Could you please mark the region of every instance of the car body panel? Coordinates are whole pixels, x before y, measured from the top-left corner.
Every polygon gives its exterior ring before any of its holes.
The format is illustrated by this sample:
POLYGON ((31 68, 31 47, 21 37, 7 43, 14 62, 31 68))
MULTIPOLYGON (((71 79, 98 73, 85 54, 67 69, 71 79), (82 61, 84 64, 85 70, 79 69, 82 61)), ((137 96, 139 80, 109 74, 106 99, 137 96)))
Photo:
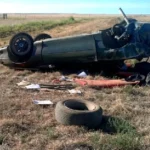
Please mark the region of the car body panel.
POLYGON ((48 39, 43 41, 42 56, 44 63, 51 63, 53 64, 74 62, 75 63, 82 62, 80 63, 88 62, 92 62, 96 60, 97 60, 96 49, 95 41, 92 34, 84 34, 86 35, 73 36, 62 38, 48 39))

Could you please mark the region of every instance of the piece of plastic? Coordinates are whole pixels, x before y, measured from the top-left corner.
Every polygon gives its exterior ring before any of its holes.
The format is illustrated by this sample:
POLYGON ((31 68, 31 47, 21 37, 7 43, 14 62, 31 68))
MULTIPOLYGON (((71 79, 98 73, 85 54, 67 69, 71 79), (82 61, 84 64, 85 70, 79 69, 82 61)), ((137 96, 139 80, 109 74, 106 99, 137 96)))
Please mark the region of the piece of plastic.
POLYGON ((118 79, 114 80, 93 80, 79 79, 75 79, 75 82, 80 85, 85 86, 86 85, 92 87, 111 87, 120 86, 131 85, 135 85, 140 83, 140 81, 130 82, 126 82, 128 81, 118 79))
POLYGON ((40 89, 40 85, 36 84, 32 84, 24 87, 27 89, 40 89))
POLYGON ((79 94, 83 93, 79 90, 73 89, 72 90, 68 90, 69 93, 72 94, 79 94))
POLYGON ((65 76, 61 76, 59 80, 60 81, 64 81, 73 82, 73 79, 71 79, 65 76))
POLYGON ((63 76, 61 76, 59 80, 62 81, 66 81, 67 77, 63 76))
POLYGON ((16 84, 19 86, 26 86, 30 84, 30 82, 26 81, 22 80, 24 81, 22 81, 16 84))
POLYGON ((52 104, 54 103, 49 100, 41 100, 43 101, 37 100, 33 100, 33 103, 37 105, 54 105, 52 104))
POLYGON ((83 77, 83 78, 87 77, 87 75, 84 71, 82 72, 79 74, 78 73, 78 77, 83 77))

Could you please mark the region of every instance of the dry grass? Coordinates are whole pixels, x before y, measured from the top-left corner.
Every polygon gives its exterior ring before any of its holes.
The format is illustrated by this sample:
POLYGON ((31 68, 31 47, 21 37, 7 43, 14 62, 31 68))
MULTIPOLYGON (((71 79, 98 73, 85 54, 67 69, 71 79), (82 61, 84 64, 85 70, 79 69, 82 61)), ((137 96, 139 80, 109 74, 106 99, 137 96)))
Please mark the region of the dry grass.
MULTIPOLYGON (((33 83, 37 83, 50 84, 54 78, 61 76, 62 72, 48 72, 44 73, 27 71, 17 71, 8 68, 2 65, 0 65, 0 114, 0 149, 23 150, 45 150, 65 149, 72 150, 76 147, 85 148, 87 144, 92 150, 91 146, 96 149, 103 150, 141 150, 150 149, 150 109, 149 111, 150 103, 150 91, 149 87, 130 87, 130 86, 119 88, 118 87, 111 89, 100 89, 98 90, 85 87, 86 88, 80 88, 84 94, 80 95, 71 95, 66 91, 48 90, 50 91, 29 91, 20 88, 15 84, 25 79, 33 83), (103 122, 99 130, 94 131, 90 131, 81 127, 73 126, 64 126, 56 122, 54 115, 55 105, 58 101, 69 98, 83 99, 95 102, 103 108, 104 114, 103 122), (49 99, 54 102, 54 106, 42 107, 33 104, 32 99, 49 99)), ((86 32, 90 33, 97 30, 109 27, 117 21, 113 16, 107 16, 103 17, 96 17, 94 21, 93 20, 88 22, 66 25, 62 27, 57 27, 44 33, 49 33, 54 37, 58 37, 68 35, 72 35, 86 32)), ((1 40, 1 46, 8 41, 9 37, 1 40)), ((87 78, 102 78, 96 75, 96 76, 90 76, 87 78)), ((143 16, 145 19, 150 20, 148 16, 143 16)), ((36 33, 32 33, 33 36, 36 33)))

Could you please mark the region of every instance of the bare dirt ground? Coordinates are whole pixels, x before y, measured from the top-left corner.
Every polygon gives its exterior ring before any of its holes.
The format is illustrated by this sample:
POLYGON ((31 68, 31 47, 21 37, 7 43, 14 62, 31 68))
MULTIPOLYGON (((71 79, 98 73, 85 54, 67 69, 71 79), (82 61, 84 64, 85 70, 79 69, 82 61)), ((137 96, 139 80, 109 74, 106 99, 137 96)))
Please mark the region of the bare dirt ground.
MULTIPOLYGON (((71 150, 75 149, 74 144, 80 147, 81 150, 90 148, 86 148, 86 145, 92 146, 94 149, 105 150, 150 150, 150 87, 138 87, 140 86, 133 87, 129 86, 123 87, 118 87, 110 89, 98 89, 98 90, 86 87, 76 87, 83 92, 79 95, 72 95, 65 91, 52 90, 46 91, 41 90, 39 91, 32 91, 23 89, 17 86, 16 83, 25 80, 33 83, 50 84, 54 78, 58 78, 62 75, 62 71, 44 72, 46 73, 27 71, 29 70, 19 71, 10 69, 0 64, 0 139, 0 149, 23 150, 51 150, 64 149, 71 150), (54 115, 54 109, 57 102, 68 98, 79 99, 83 99, 95 102, 102 107, 104 116, 109 116, 114 118, 113 124, 104 117, 101 127, 97 130, 88 130, 82 127, 72 126, 65 126, 56 122, 54 115), (37 106, 31 102, 36 99, 42 100, 49 99, 55 104, 52 106, 45 107, 37 106), (128 122, 132 126, 134 127, 137 133, 135 134, 129 125, 121 121, 122 119, 128 122), (121 128, 125 128, 130 131, 127 133, 123 133, 118 130, 121 128), (112 126, 116 130, 112 130, 112 126)), ((99 16, 94 19, 84 23, 79 23, 57 27, 49 31, 43 31, 52 35, 52 37, 56 37, 72 35, 83 33, 89 33, 109 27, 116 22, 116 16, 99 16)), ((150 21, 150 16, 135 16, 142 21, 150 21)), ((10 37, 1 40, 1 45, 7 44, 10 37)), ((101 78, 99 74, 93 75, 94 76, 89 75, 89 78, 96 79, 101 78)), ((38 33, 32 33, 33 36, 38 33)))

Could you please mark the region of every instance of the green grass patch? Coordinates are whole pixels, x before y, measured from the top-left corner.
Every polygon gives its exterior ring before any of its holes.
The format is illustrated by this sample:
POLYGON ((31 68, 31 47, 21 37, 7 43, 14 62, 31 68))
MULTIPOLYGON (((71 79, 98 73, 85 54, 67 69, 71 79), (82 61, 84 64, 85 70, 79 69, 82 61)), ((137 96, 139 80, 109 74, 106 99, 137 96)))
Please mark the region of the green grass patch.
POLYGON ((0 38, 4 38, 8 36, 10 36, 16 33, 21 32, 30 32, 44 30, 49 30, 55 27, 60 26, 71 24, 79 22, 80 22, 88 19, 82 19, 84 18, 76 20, 74 17, 68 17, 70 18, 59 21, 52 21, 54 20, 47 21, 43 21, 31 22, 23 24, 17 25, 12 25, 14 26, 8 25, 10 26, 0 26, 0 38))
POLYGON ((53 139, 57 139, 59 136, 60 135, 56 133, 55 128, 50 127, 47 129, 47 133, 46 131, 48 139, 52 140, 53 139))
POLYGON ((111 124, 108 126, 113 126, 113 127, 116 131, 116 133, 112 134, 108 134, 104 135, 100 134, 101 133, 97 131, 93 133, 90 137, 90 142, 94 149, 99 150, 134 150, 141 150, 141 135, 127 122, 122 120, 114 119, 110 119, 108 123, 111 124))
POLYGON ((90 138, 90 142, 94 149, 99 150, 141 150, 141 138, 136 132, 130 131, 132 132, 123 133, 119 133, 116 135, 103 135, 103 136, 99 133, 97 132, 91 135, 90 138))

